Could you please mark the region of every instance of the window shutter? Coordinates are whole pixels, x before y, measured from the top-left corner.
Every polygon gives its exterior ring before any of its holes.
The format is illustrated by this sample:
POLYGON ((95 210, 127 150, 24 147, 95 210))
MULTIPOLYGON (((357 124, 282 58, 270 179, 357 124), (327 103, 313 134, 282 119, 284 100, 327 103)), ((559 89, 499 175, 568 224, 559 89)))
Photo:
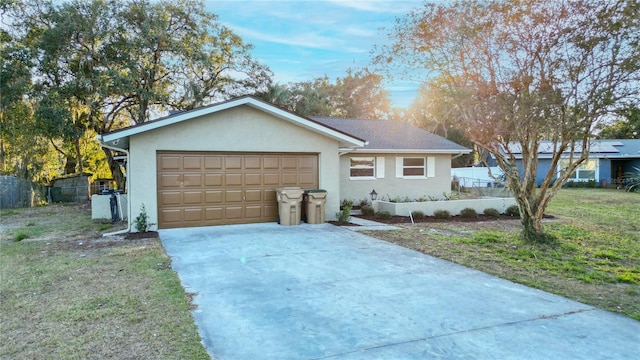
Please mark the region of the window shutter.
POLYGON ((401 157, 396 157, 396 178, 402 178, 403 176, 403 158, 401 157))
POLYGON ((435 157, 427 157, 427 177, 435 177, 435 157))
POLYGON ((376 178, 384 178, 385 176, 385 158, 383 157, 376 157, 376 178))

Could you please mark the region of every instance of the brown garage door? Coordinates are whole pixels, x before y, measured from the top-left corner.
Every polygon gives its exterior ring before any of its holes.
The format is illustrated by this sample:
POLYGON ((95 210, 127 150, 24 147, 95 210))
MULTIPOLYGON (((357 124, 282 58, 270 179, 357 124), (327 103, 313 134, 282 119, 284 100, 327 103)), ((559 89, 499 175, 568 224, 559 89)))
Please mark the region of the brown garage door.
POLYGON ((270 154, 218 153, 177 153, 159 152, 157 156, 158 222, 158 228, 168 228, 277 221, 278 208, 275 193, 276 188, 288 186, 298 186, 304 189, 318 189, 318 154, 270 154))

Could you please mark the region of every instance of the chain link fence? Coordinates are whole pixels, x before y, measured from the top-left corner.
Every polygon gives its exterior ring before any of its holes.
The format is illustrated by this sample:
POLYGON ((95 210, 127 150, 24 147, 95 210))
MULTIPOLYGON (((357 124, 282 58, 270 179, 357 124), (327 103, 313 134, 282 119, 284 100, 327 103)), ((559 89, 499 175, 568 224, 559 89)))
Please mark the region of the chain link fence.
POLYGON ((48 187, 41 184, 34 183, 27 180, 11 176, 4 176, 0 176, 0 209, 28 207, 33 207, 48 202, 48 187))

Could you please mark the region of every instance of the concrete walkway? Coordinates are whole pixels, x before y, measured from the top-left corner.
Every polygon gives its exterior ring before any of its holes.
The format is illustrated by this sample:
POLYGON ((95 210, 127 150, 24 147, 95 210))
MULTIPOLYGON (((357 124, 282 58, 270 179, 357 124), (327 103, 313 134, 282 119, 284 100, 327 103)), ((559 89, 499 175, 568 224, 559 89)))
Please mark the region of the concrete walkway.
POLYGON ((561 297, 526 287, 329 224, 283 227, 273 223, 247 225, 161 230, 161 239, 186 290, 196 294, 194 317, 206 348, 215 359, 507 359, 635 359, 640 353, 640 322, 561 297))

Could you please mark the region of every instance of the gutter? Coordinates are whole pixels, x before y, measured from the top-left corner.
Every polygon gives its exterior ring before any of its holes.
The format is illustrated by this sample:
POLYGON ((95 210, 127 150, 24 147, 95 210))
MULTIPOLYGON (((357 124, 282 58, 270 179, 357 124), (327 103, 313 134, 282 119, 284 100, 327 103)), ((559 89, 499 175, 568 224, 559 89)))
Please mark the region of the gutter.
POLYGON ((453 156, 452 156, 451 160, 452 158, 452 160, 460 157, 466 154, 469 154, 467 153, 461 152, 453 156))
MULTIPOLYGON (((126 156, 126 184, 127 194, 130 194, 130 182, 129 159, 130 155, 128 150, 107 145, 107 144, 102 141, 102 137, 98 134, 96 137, 102 147, 106 148, 111 150, 124 152, 126 156)), ((113 232, 109 233, 104 233, 103 236, 104 237, 122 234, 131 232, 131 224, 132 226, 131 217, 132 212, 131 205, 131 196, 128 196, 127 201, 128 212, 127 217, 127 227, 126 229, 113 232)), ((121 202, 119 201, 119 205, 121 209, 121 202)), ((118 201, 120 199, 118 195, 118 201)))

